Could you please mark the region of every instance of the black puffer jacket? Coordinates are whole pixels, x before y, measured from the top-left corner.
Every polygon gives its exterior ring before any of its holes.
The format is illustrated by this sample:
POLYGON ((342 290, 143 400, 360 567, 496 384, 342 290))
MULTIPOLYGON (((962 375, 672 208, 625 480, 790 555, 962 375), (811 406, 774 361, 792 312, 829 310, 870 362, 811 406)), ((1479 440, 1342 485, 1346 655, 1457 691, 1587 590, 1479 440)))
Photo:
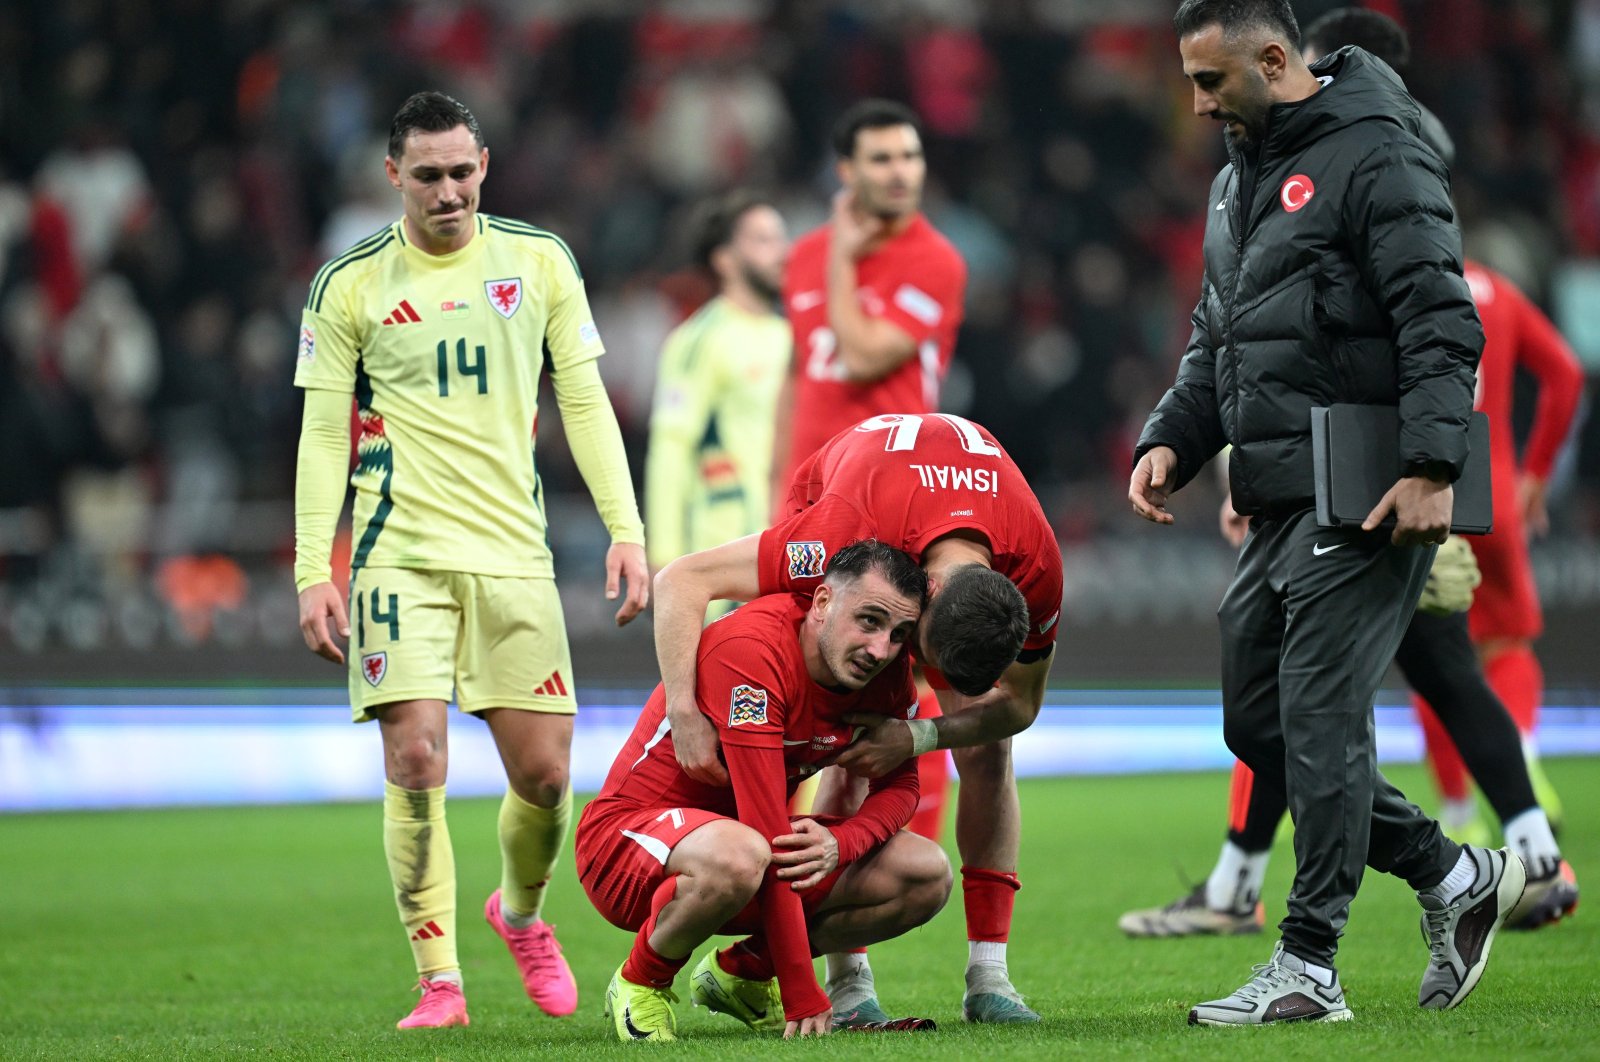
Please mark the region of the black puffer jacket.
POLYGON ((1303 102, 1275 105, 1255 163, 1230 147, 1231 162, 1213 182, 1204 248, 1205 271, 1190 342, 1174 384, 1148 419, 1134 457, 1165 444, 1178 454, 1176 490, 1227 442, 1233 445, 1229 469, 1234 508, 1244 514, 1282 515, 1313 504, 1310 408, 1340 402, 1399 405, 1404 471, 1458 477, 1467 452, 1466 431, 1483 334, 1462 270, 1462 255, 1443 163, 1419 138, 1419 109, 1390 67, 1357 47, 1326 55, 1311 70, 1333 80, 1303 102))

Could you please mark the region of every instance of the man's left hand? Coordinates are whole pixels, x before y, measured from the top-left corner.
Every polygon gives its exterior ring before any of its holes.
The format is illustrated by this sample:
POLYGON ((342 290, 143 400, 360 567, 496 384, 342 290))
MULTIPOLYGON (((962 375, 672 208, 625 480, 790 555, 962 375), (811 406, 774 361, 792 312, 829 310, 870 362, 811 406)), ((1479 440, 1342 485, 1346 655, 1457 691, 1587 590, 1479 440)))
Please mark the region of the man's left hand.
POLYGON ((624 626, 639 615, 648 604, 651 584, 643 545, 617 542, 611 545, 606 556, 606 598, 614 601, 619 595, 622 580, 626 580, 626 593, 615 617, 618 627, 624 626))
POLYGON ((803 818, 791 823, 791 833, 775 837, 772 842, 772 862, 781 867, 775 874, 780 880, 791 881, 794 891, 802 891, 815 886, 838 867, 838 845, 831 831, 811 818, 803 818))
POLYGON ((845 716, 846 723, 861 728, 861 733, 833 762, 853 775, 870 778, 883 777, 907 759, 913 754, 913 740, 911 731, 904 720, 868 713, 850 713, 845 716))
POLYGON ((1376 529, 1391 510, 1396 514, 1396 524, 1391 539, 1394 544, 1403 546, 1439 544, 1448 536, 1453 510, 1453 488, 1449 482, 1421 476, 1402 477, 1384 496, 1362 524, 1362 530, 1369 531, 1376 529))

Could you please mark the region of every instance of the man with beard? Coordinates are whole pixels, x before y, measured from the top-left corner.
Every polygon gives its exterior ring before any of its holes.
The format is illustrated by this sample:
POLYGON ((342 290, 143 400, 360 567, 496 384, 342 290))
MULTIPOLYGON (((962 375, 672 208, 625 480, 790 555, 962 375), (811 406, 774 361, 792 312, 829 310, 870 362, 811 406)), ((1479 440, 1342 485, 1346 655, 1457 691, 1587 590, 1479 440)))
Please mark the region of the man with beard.
POLYGON ((1159 525, 1173 522, 1165 501, 1227 443, 1233 506, 1252 520, 1233 581, 1220 607, 1224 733, 1229 747, 1259 777, 1283 785, 1295 823, 1296 876, 1279 945, 1250 980, 1230 995, 1192 1008, 1190 1024, 1249 1025, 1288 1020, 1344 1020, 1351 1017, 1333 961, 1365 865, 1396 874, 1417 890, 1430 955, 1418 996, 1420 1006, 1448 1010, 1463 1001, 1481 977, 1494 936, 1522 894, 1527 872, 1514 853, 1458 846, 1384 778, 1375 765, 1373 696, 1418 601, 1436 546, 1448 534, 1483 336, 1466 282, 1444 164, 1422 140, 1418 108, 1392 70, 1357 48, 1340 49, 1308 68, 1299 52, 1300 30, 1287 0, 1185 0, 1173 19, 1197 114, 1226 123, 1229 160, 1208 195, 1205 271, 1191 339, 1174 384, 1149 418, 1137 446, 1128 496, 1136 512, 1159 525), (1320 528, 1315 515, 1310 409, 1343 401, 1397 405, 1401 475, 1359 528, 1320 528), (1393 513, 1393 532, 1379 527, 1393 513))
POLYGON ((657 570, 677 557, 763 530, 767 522, 777 399, 792 348, 788 325, 776 310, 789 243, 782 217, 766 200, 746 192, 735 192, 707 204, 695 222, 694 252, 697 265, 718 280, 719 293, 670 334, 661 352, 646 471, 646 518, 651 566, 657 570))
POLYGON ((786 489, 796 469, 839 431, 881 413, 935 413, 961 317, 967 267, 957 251, 918 210, 926 174, 919 119, 911 109, 892 101, 870 98, 853 105, 838 120, 832 133, 841 190, 834 196, 831 221, 798 240, 784 280, 784 302, 793 327, 794 370, 789 379, 790 394, 782 406, 779 441, 784 451, 778 490, 786 489))

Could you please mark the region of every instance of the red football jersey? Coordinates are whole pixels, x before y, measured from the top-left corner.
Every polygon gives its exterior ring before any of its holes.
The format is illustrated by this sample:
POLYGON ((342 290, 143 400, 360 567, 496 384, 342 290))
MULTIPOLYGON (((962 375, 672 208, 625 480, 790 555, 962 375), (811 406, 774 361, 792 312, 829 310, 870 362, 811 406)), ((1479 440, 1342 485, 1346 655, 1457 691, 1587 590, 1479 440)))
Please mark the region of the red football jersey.
MULTIPOLYGON (((873 713, 904 719, 914 717, 917 697, 908 653, 903 652, 861 691, 835 692, 817 684, 807 673, 798 633, 811 602, 805 595, 781 594, 762 598, 741 607, 708 626, 701 636, 697 666, 697 697, 701 712, 716 725, 722 745, 781 750, 786 768, 785 789, 787 797, 823 763, 855 739, 855 730, 841 721, 846 713, 873 713)), ((666 718, 664 688, 658 684, 608 775, 596 803, 647 807, 684 805, 739 818, 733 788, 704 785, 686 775, 678 764, 666 718)))
POLYGON ((1520 514, 1516 512, 1516 477, 1518 469, 1512 425, 1514 378, 1518 365, 1534 374, 1540 387, 1534 423, 1526 445, 1522 466, 1540 479, 1548 477, 1558 451, 1569 430, 1582 391, 1583 373, 1580 363, 1553 325, 1507 278, 1475 262, 1468 262, 1464 271, 1483 325, 1486 341, 1479 364, 1475 407, 1489 415, 1490 451, 1495 533, 1500 533, 1503 520, 1520 528, 1520 514))
MULTIPOLYGON (((600 795, 584 810, 584 823, 600 822, 615 809, 693 807, 733 817, 770 840, 788 831, 787 801, 802 780, 855 738, 856 730, 842 721, 845 713, 858 712, 908 718, 915 714, 917 699, 908 654, 903 652, 860 691, 835 692, 813 681, 806 668, 799 635, 810 601, 801 595, 780 595, 746 604, 702 632, 697 671, 698 709, 716 725, 732 787, 713 787, 693 780, 677 765, 661 686, 656 688, 608 775, 600 795)), ((763 930, 770 946, 787 1016, 792 1020, 821 1011, 828 1003, 815 981, 802 903, 787 881, 776 879, 776 866, 770 867, 759 897, 763 930)), ((919 800, 915 760, 910 760, 873 783, 857 814, 830 826, 844 867, 893 835, 909 821, 919 800)))
POLYGON ((867 316, 888 320, 912 337, 918 353, 882 379, 862 384, 843 381, 835 334, 827 321, 826 267, 831 228, 827 224, 802 237, 794 246, 784 279, 784 301, 793 330, 795 375, 788 473, 839 431, 871 416, 889 411, 932 412, 938 408, 939 388, 948 369, 962 315, 967 268, 958 251, 919 213, 906 230, 857 262, 858 297, 867 316))
POLYGON ((1506 277, 1470 260, 1464 271, 1484 328, 1485 344, 1479 364, 1475 406, 1489 416, 1491 477, 1494 528, 1491 535, 1468 537, 1483 576, 1468 617, 1474 640, 1496 637, 1533 638, 1542 631, 1542 615, 1527 549, 1527 539, 1518 497, 1518 466, 1512 422, 1515 370, 1519 365, 1538 378, 1538 398, 1535 419, 1522 456, 1521 468, 1542 479, 1548 477, 1560 447, 1569 432, 1585 380, 1581 365, 1550 321, 1506 277))
POLYGON ((1037 500, 1019 469, 989 431, 970 421, 953 415, 883 414, 838 433, 795 472, 779 523, 762 534, 759 547, 759 581, 762 594, 815 589, 824 573, 827 557, 856 540, 873 536, 908 553, 920 562, 923 550, 936 539, 959 529, 984 534, 993 555, 992 567, 1013 581, 1027 601, 1031 623, 1025 649, 1039 650, 1054 644, 1063 594, 1063 572, 1060 548, 1037 500))

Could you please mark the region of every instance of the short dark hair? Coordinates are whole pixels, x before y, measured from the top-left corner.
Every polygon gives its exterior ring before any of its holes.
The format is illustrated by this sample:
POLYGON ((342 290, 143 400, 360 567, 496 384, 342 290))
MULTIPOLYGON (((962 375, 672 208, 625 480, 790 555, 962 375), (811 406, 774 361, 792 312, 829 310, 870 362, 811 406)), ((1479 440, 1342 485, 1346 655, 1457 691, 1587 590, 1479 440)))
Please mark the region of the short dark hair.
POLYGON ((967 696, 977 696, 990 689, 1023 648, 1029 626, 1027 603, 1018 588, 1005 576, 979 563, 960 565, 949 573, 921 619, 927 628, 926 640, 940 671, 953 688, 967 696))
POLYGON ((1401 72, 1409 65, 1411 54, 1409 38, 1404 28, 1392 18, 1378 11, 1355 7, 1341 7, 1328 12, 1311 23, 1304 29, 1304 47, 1325 54, 1348 45, 1358 46, 1380 59, 1396 71, 1401 72))
POLYGON ((926 575, 916 561, 908 554, 879 540, 871 538, 857 541, 837 551, 828 563, 825 572, 825 582, 853 581, 872 571, 878 571, 896 591, 912 599, 920 606, 927 600, 928 581, 926 575))
POLYGON ((422 91, 414 94, 404 102, 394 116, 389 134, 388 157, 397 161, 402 157, 407 137, 416 132, 445 132, 462 125, 466 126, 480 151, 485 145, 478 121, 466 106, 452 97, 437 91, 422 91))
POLYGON ((923 130, 919 115, 908 106, 899 102, 880 98, 871 98, 855 103, 843 112, 835 122, 832 133, 832 143, 838 158, 849 158, 854 155, 858 133, 864 129, 874 129, 905 125, 911 126, 921 139, 923 130))
POLYGON ((702 203, 695 212, 691 225, 693 236, 692 254, 695 264, 708 272, 713 272, 711 261, 713 254, 732 240, 740 222, 749 211, 762 207, 772 207, 773 203, 769 198, 748 190, 736 190, 702 203))
POLYGON ((1183 0, 1174 16, 1173 24, 1178 37, 1182 38, 1201 31, 1213 24, 1220 25, 1225 35, 1232 37, 1248 29, 1268 29, 1282 34, 1286 44, 1298 54, 1301 38, 1300 29, 1289 0, 1183 0))

